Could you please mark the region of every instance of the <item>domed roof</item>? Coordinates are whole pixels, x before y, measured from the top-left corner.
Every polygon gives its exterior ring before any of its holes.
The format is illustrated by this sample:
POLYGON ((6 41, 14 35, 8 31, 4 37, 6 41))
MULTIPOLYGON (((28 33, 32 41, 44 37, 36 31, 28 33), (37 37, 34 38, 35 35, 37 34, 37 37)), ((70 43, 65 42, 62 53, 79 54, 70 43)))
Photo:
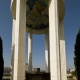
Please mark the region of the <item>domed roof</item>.
MULTIPOLYGON (((45 33, 46 29, 48 32, 49 24, 49 10, 48 12, 49 8, 49 4, 51 0, 26 0, 26 31, 29 32, 31 31, 33 33, 45 33)), ((64 1, 62 0, 58 0, 59 3, 58 4, 59 15, 59 19, 60 21, 63 20, 64 14, 64 10, 65 12, 64 7, 64 1)), ((16 0, 13 0, 12 13, 13 17, 16 18, 16 9, 15 11, 16 7, 16 0)))
POLYGON ((28 28, 39 29, 43 29, 48 27, 49 26, 49 22, 48 9, 48 4, 44 1, 46 0, 28 0, 26 4, 27 4, 26 7, 27 5, 26 16, 26 25, 28 28))

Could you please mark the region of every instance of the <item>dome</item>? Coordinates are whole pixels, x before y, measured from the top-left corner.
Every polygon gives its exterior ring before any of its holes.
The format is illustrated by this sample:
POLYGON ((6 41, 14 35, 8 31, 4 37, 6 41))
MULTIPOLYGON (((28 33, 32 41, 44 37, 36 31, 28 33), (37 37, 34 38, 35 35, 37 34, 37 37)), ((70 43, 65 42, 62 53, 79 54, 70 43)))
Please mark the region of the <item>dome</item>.
MULTIPOLYGON (((49 28, 48 30, 49 26, 49 13, 48 9, 49 11, 49 6, 50 0, 27 0, 26 3, 26 31, 28 32, 32 31, 31 32, 35 34, 35 33, 38 34, 40 33, 41 34, 45 33, 46 29, 48 32, 49 28)), ((64 4, 63 0, 59 0, 58 8, 59 10, 59 20, 63 20, 64 14, 64 4)), ((16 0, 14 0, 14 4, 12 8, 13 10, 14 6, 17 6, 15 4, 16 0)), ((11 13, 13 13, 13 16, 15 16, 15 12, 14 14, 15 11, 11 13)))

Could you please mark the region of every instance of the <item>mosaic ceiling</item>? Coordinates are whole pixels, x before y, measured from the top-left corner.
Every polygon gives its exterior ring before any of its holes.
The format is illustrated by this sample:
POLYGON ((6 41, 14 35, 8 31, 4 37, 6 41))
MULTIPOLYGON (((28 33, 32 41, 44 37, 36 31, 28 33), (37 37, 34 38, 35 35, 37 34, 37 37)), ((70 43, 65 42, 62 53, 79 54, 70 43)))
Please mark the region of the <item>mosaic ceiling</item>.
POLYGON ((27 9, 26 12, 27 10, 26 16, 26 20, 27 18, 26 23, 27 27, 35 29, 43 29, 48 27, 49 26, 49 22, 48 11, 48 5, 47 7, 48 3, 47 5, 46 0, 28 0, 26 4, 27 9))

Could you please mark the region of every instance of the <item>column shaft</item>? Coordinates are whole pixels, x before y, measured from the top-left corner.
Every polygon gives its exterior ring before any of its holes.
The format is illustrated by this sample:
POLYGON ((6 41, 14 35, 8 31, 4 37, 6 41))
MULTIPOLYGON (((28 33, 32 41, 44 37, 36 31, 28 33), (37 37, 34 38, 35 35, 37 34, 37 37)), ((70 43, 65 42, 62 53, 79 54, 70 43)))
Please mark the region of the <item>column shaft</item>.
POLYGON ((28 71, 31 72, 32 72, 32 33, 28 33, 28 71))
POLYGON ((67 73, 66 68, 66 58, 65 49, 65 45, 64 32, 64 28, 63 21, 60 22, 59 31, 60 43, 60 52, 61 64, 61 77, 62 79, 60 80, 67 80, 67 76, 66 71, 67 73))
POLYGON ((14 54, 15 52, 14 57, 14 71, 13 80, 25 80, 25 48, 26 34, 26 0, 16 0, 16 21, 15 28, 16 26, 15 31, 15 49, 14 54))
POLYGON ((12 42, 11 53, 12 51, 11 60, 11 80, 13 80, 13 76, 14 72, 13 74, 14 66, 14 54, 15 42, 15 21, 17 20, 13 19, 12 32, 12 42))
POLYGON ((61 80, 61 77, 60 74, 61 76, 60 71, 60 65, 59 52, 59 37, 58 30, 59 22, 58 18, 59 20, 58 11, 58 0, 51 0, 49 8, 49 31, 50 45, 50 71, 51 73, 50 74, 51 80, 61 80))
POLYGON ((45 55, 46 67, 46 71, 47 73, 50 72, 50 60, 49 47, 49 34, 47 33, 45 33, 45 55))
POLYGON ((15 24, 16 20, 14 19, 13 18, 12 27, 12 48, 14 46, 15 42, 15 24))

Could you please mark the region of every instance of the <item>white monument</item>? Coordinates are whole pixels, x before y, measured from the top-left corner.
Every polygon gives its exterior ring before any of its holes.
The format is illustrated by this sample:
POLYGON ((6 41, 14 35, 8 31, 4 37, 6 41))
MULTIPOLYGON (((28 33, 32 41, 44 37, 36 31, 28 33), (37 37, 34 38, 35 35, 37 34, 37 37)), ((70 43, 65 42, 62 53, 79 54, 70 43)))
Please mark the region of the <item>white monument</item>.
POLYGON ((64 30, 64 26, 63 21, 65 8, 64 10, 64 1, 62 0, 11 0, 11 11, 13 20, 12 43, 12 61, 11 65, 12 71, 12 79, 10 80, 25 80, 25 52, 26 36, 26 32, 28 32, 28 71, 31 72, 32 70, 32 34, 45 34, 45 54, 46 68, 46 72, 50 72, 50 80, 67 80, 66 71, 66 62, 65 47, 64 30))

